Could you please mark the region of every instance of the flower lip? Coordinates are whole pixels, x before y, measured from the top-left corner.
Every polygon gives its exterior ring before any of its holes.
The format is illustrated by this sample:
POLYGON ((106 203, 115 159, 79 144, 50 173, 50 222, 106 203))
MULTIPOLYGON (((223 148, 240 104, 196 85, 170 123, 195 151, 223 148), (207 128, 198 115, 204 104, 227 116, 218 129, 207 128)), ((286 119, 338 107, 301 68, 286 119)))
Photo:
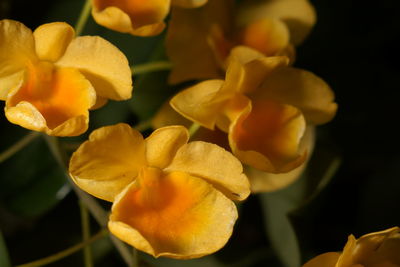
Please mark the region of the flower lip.
POLYGON ((190 175, 184 172, 177 172, 163 173, 160 169, 148 167, 142 169, 137 180, 134 182, 117 197, 113 205, 109 225, 110 230, 118 237, 140 249, 157 257, 164 256, 181 259, 199 257, 213 252, 223 246, 231 234, 234 222, 237 217, 236 209, 233 203, 217 190, 202 179, 190 175))

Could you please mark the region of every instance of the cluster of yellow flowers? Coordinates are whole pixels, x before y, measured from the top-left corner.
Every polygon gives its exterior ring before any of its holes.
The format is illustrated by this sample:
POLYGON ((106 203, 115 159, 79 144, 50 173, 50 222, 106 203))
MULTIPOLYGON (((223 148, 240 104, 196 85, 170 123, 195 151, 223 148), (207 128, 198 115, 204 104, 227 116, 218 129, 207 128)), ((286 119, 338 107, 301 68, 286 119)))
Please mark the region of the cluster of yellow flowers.
MULTIPOLYGON (((295 60, 295 47, 305 39, 316 21, 315 12, 308 0, 247 0, 238 4, 231 0, 91 0, 92 14, 96 22, 113 30, 140 36, 156 35, 167 28, 166 47, 172 66, 168 82, 175 84, 191 80, 203 80, 181 91, 162 107, 153 120, 154 132, 146 138, 125 123, 96 129, 71 157, 69 169, 71 178, 80 188, 97 197, 113 203, 108 226, 113 234, 135 247, 152 255, 186 259, 210 254, 223 247, 231 235, 238 214, 234 202, 243 200, 251 193, 277 190, 293 182, 301 173, 313 149, 315 126, 330 121, 335 115, 337 108, 332 90, 323 80, 308 71, 292 67, 295 60), (175 124, 189 125, 189 120, 204 127, 192 136, 196 141, 188 142, 191 137, 186 128, 175 124), (168 27, 164 21, 170 12, 168 27)), ((4 19, 0 24, 0 98, 5 101, 5 114, 9 121, 26 128, 55 136, 77 136, 88 130, 88 110, 99 108, 111 100, 130 99, 132 91, 132 75, 128 61, 122 52, 101 37, 83 36, 75 37, 74 29, 65 23, 58 22, 42 25, 33 32, 19 22, 4 19)), ((346 249, 339 259, 348 259, 346 249)), ((314 261, 304 266, 322 266, 314 261)), ((336 254, 328 259, 332 263, 340 254, 336 254)), ((349 246, 357 246, 353 238, 349 246)))

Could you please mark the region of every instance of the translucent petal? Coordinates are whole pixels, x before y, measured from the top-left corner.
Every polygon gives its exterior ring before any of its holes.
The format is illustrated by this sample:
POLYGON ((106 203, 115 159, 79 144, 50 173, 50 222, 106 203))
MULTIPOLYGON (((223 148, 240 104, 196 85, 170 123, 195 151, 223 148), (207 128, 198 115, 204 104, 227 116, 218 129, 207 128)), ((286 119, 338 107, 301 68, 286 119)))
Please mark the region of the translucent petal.
POLYGON ((132 92, 132 76, 128 61, 123 53, 116 47, 101 37, 93 36, 83 36, 75 39, 71 42, 64 54, 56 64, 60 66, 73 67, 78 69, 91 83, 100 97, 116 100, 130 99, 132 92))
POLYGON ((0 93, 0 100, 5 100, 10 90, 16 87, 20 84, 20 75, 22 75, 27 63, 31 61, 38 61, 35 52, 34 39, 31 30, 21 23, 11 20, 1 20, 0 23, 0 93))
POLYGON ((36 52, 40 60, 44 60, 48 61, 53 62, 57 61, 64 53, 67 47, 74 37, 75 33, 72 27, 66 23, 62 22, 55 22, 53 23, 44 24, 38 27, 33 33, 35 40, 35 44, 36 52))
POLYGON ((305 131, 305 122, 304 118, 299 110, 293 106, 276 103, 265 99, 253 99, 251 109, 244 110, 240 116, 231 124, 229 132, 229 140, 232 151, 242 162, 260 170, 275 173, 287 172, 299 166, 305 160, 307 152, 299 151, 300 143, 305 131))
POLYGON ((92 0, 93 4, 92 15, 97 23, 103 26, 116 31, 142 36, 149 36, 159 34, 165 27, 164 19, 168 14, 170 6, 170 0, 113 0, 92 0))
POLYGON ((241 26, 246 25, 256 20, 266 18, 274 18, 279 19, 285 22, 289 29, 291 42, 296 45, 301 44, 307 36, 316 22, 316 14, 314 8, 308 0, 262 0, 260 1, 243 1, 241 6, 238 7, 237 23, 241 26))
POLYGON ((132 129, 129 125, 120 123, 116 125, 104 127, 96 130, 91 133, 89 140, 82 144, 76 152, 72 155, 69 167, 69 171, 71 176, 74 180, 82 189, 95 196, 109 201, 113 201, 116 194, 120 193, 122 189, 134 180, 137 176, 140 169, 146 164, 145 153, 145 144, 143 138, 140 133, 132 129))
POLYGON ((308 122, 315 124, 321 124, 330 121, 334 116, 337 109, 337 105, 334 101, 334 93, 326 82, 312 73, 304 70, 289 67, 285 68, 282 68, 276 71, 266 79, 259 89, 251 96, 255 98, 268 98, 281 103, 285 103, 296 107, 301 110, 308 122))
POLYGON ((223 80, 207 80, 186 89, 180 92, 171 99, 170 104, 180 114, 190 120, 196 122, 209 129, 213 129, 217 119, 220 114, 222 109, 228 98, 220 95, 226 95, 220 90, 224 82, 223 80))
POLYGON ((243 169, 241 164, 231 153, 216 145, 209 143, 199 141, 195 141, 183 146, 179 149, 171 164, 165 169, 166 172, 177 171, 187 172, 191 175, 203 178, 213 185, 219 190, 225 194, 228 198, 236 200, 243 200, 250 194, 248 178, 243 173, 243 169))
POLYGON ((155 130, 145 141, 146 145, 146 155, 148 166, 153 167, 157 167, 161 169, 165 168, 172 160, 179 148, 188 142, 189 138, 189 134, 186 128, 182 126, 171 126, 165 127, 155 130))
POLYGON ((6 103, 6 116, 12 122, 32 130, 41 131, 45 132, 50 135, 67 136, 78 135, 86 131, 88 122, 88 110, 94 103, 96 96, 95 92, 91 85, 76 69, 68 68, 60 68, 54 67, 51 63, 43 62, 36 65, 29 65, 24 83, 20 88, 10 93, 6 103))
MULTIPOLYGON (((284 173, 275 174, 275 173, 264 172, 248 166, 245 170, 245 173, 248 177, 250 182, 251 188, 251 193, 268 192, 273 192, 283 188, 289 185, 295 181, 300 177, 307 166, 307 161, 298 167, 288 172, 284 173)), ((305 134, 301 141, 300 146, 300 151, 307 151, 308 155, 307 159, 309 159, 311 156, 315 142, 315 127, 309 125, 306 130, 305 134)))
POLYGON ((183 172, 173 172, 166 174, 155 168, 146 168, 141 171, 138 179, 128 188, 118 196, 112 207, 112 212, 108 227, 114 235, 135 247, 156 257, 163 256, 181 259, 186 259, 200 257, 214 252, 222 247, 228 240, 232 232, 233 226, 237 218, 236 206, 231 201, 205 181, 201 179, 183 172))
POLYGON ((232 23, 232 13, 233 1, 229 0, 219 0, 217 1, 210 1, 200 8, 192 9, 173 8, 167 32, 166 43, 167 54, 173 64, 173 67, 169 78, 169 82, 174 84, 189 80, 198 79, 213 79, 223 77, 223 72, 220 68, 218 60, 215 57, 213 49, 209 42, 212 35, 212 26, 217 24, 223 33, 229 33, 232 23))

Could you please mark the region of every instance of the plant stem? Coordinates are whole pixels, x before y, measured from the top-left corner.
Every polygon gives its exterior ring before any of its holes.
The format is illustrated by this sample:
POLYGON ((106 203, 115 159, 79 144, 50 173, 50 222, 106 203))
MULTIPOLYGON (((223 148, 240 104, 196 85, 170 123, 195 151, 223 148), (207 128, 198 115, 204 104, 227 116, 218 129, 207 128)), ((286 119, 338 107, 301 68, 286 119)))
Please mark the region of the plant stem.
POLYGON ((137 249, 133 247, 132 256, 132 262, 133 260, 132 265, 134 267, 139 267, 139 266, 138 250, 137 249))
POLYGON ((12 156, 23 148, 41 134, 38 132, 34 132, 32 131, 10 147, 4 151, 0 154, 0 163, 4 162, 6 160, 12 156))
MULTIPOLYGON (((90 220, 88 211, 83 201, 79 201, 80 208, 81 214, 81 219, 82 231, 83 241, 86 242, 90 237, 90 220)), ((89 246, 84 247, 83 251, 84 255, 84 266, 87 267, 93 267, 93 261, 90 244, 89 246)))
POLYGON ((190 127, 189 129, 189 133, 190 137, 194 137, 193 136, 198 130, 201 126, 200 124, 194 122, 190 127))
MULTIPOLYGON (((65 177, 67 178, 78 197, 85 205, 91 214, 99 224, 101 227, 106 227, 108 223, 108 214, 99 204, 96 200, 85 192, 80 189, 75 183, 71 181, 69 174, 67 170, 67 157, 65 151, 62 150, 56 137, 49 136, 47 135, 43 135, 48 144, 49 148, 59 164, 59 166, 63 169, 65 177)), ((131 266, 132 262, 132 259, 130 251, 126 245, 121 241, 112 235, 110 233, 110 238, 115 246, 119 252, 125 263, 131 266)))
POLYGON ((90 14, 91 8, 91 0, 86 0, 84 5, 82 9, 79 17, 77 22, 75 26, 75 30, 76 36, 82 35, 81 34, 87 22, 88 18, 90 14))
POLYGON ((131 70, 133 74, 134 75, 138 75, 147 73, 152 72, 159 71, 168 70, 172 68, 172 64, 170 62, 166 61, 155 61, 151 62, 138 65, 131 66, 131 70))
POLYGON ((142 121, 137 124, 133 126, 134 129, 140 132, 144 131, 151 128, 152 124, 151 126, 152 119, 151 117, 151 119, 142 121))
POLYGON ((47 257, 28 263, 16 266, 17 267, 32 267, 43 266, 52 263, 68 256, 78 251, 92 243, 97 240, 106 236, 107 232, 107 230, 103 229, 95 235, 85 241, 71 247, 62 251, 47 257))

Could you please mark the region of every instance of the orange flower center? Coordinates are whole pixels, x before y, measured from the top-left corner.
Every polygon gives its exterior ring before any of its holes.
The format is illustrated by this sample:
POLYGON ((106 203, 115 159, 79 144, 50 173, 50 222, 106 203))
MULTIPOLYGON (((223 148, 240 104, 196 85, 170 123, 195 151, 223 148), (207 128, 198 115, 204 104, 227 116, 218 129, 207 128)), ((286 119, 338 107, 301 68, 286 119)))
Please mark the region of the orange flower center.
POLYGON ((273 162, 281 161, 283 159, 292 159, 298 155, 298 148, 300 140, 304 133, 305 127, 304 119, 299 110, 293 106, 281 104, 266 100, 259 100, 253 101, 252 110, 247 116, 242 116, 238 121, 233 131, 233 139, 237 142, 237 147, 241 150, 251 150, 256 151, 264 155, 273 162))
POLYGON ((167 174, 163 173, 160 169, 148 167, 142 170, 137 180, 137 185, 130 188, 130 190, 118 204, 116 210, 113 211, 116 220, 124 222, 141 233, 157 251, 179 251, 181 248, 173 246, 184 246, 184 242, 175 242, 179 239, 184 240, 193 233, 197 233, 202 230, 201 222, 207 222, 207 217, 204 210, 193 211, 202 200, 205 194, 204 185, 206 182, 199 178, 193 177, 183 172, 174 172, 167 174))
POLYGON ((19 102, 24 101, 28 102, 34 106, 42 115, 45 119, 49 128, 53 129, 67 120, 72 117, 85 114, 90 106, 89 94, 81 92, 87 92, 88 83, 76 69, 68 68, 59 68, 48 62, 40 62, 34 65, 30 61, 27 66, 25 81, 21 88, 9 99, 9 106, 16 106, 19 102))

